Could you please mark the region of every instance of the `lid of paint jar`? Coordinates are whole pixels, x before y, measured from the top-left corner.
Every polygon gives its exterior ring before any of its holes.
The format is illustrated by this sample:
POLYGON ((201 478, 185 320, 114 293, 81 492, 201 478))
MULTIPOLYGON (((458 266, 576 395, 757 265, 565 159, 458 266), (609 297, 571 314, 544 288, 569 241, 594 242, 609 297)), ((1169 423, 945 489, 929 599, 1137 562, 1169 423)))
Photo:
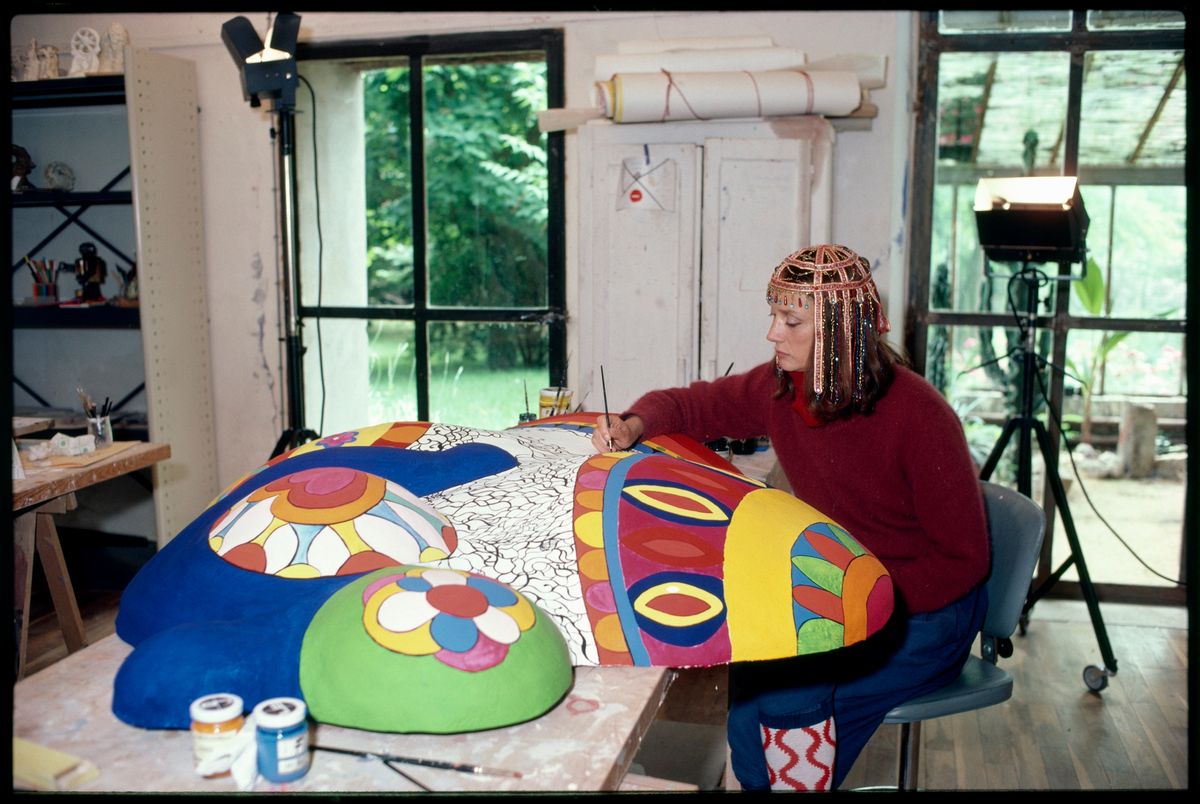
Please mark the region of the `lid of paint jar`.
POLYGON ((299 699, 290 697, 277 697, 262 701, 254 708, 253 712, 257 726, 270 729, 278 729, 291 727, 305 720, 307 712, 305 702, 299 699))
POLYGON ((244 710, 243 700, 240 696, 230 693, 217 693, 200 697, 193 701, 188 709, 192 720, 201 723, 222 723, 236 718, 242 715, 244 710))

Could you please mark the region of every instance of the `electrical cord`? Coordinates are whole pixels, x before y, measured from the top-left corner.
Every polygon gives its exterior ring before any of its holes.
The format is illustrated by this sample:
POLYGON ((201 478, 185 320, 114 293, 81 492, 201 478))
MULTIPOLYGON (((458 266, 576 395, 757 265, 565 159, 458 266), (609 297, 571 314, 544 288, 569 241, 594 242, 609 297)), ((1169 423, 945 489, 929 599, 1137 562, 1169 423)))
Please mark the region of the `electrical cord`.
MULTIPOLYGON (((317 272, 317 307, 319 312, 323 304, 323 238, 321 222, 321 205, 319 183, 317 137, 317 106, 314 88, 304 76, 298 74, 298 78, 308 88, 312 104, 312 137, 315 215, 318 249, 317 272)), ((315 316, 317 335, 317 351, 321 393, 321 410, 319 422, 318 433, 323 435, 324 431, 326 400, 326 386, 323 359, 323 343, 321 327, 321 317, 320 312, 315 316)))
MULTIPOLYGON (((1040 371, 1034 371, 1035 376, 1048 412, 1054 421, 1064 445, 1076 480, 1085 499, 1094 514, 1137 561, 1148 571, 1159 578, 1173 584, 1186 587, 1185 581, 1168 577, 1150 567, 1120 535, 1098 510, 1089 495, 1076 464, 1060 417, 1051 402, 1050 397, 1040 371)), ((1009 304, 1014 316, 1022 343, 1026 341, 1027 327, 1016 307, 1012 294, 1013 282, 1022 274, 1015 274, 1009 278, 1007 294, 1009 304)), ((1036 287, 1039 288, 1050 282, 1042 272, 1026 268, 1021 272, 1034 271, 1039 277, 1036 287)), ((1034 352, 1038 362, 1053 368, 1057 367, 1034 352)))

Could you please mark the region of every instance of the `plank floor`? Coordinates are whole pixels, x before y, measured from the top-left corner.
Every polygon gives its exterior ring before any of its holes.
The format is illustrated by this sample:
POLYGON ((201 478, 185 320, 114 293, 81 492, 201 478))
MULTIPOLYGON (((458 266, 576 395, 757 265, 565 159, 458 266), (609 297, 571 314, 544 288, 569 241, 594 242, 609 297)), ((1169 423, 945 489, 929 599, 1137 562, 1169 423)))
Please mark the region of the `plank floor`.
MULTIPOLYGON (((1014 638, 1014 656, 1000 661, 1015 677, 1014 698, 996 707, 926 722, 923 727, 919 787, 930 790, 1172 790, 1188 788, 1188 634, 1185 608, 1107 604, 1100 606, 1119 669, 1101 694, 1090 693, 1082 680, 1084 666, 1101 663, 1096 637, 1082 602, 1044 599, 1034 609, 1027 633, 1014 638)), ((681 670, 658 716, 669 721, 724 726, 727 675, 724 667, 681 670)), ((851 789, 895 785, 898 727, 885 725, 871 739, 842 787, 851 789)), ((36 612, 30 630, 27 674, 32 674, 67 655, 52 610, 36 612)), ((113 633, 120 591, 80 589, 79 599, 89 643, 113 633)))
MULTIPOLYGON (((919 788, 929 790, 1171 790, 1188 788, 1188 634, 1185 608, 1102 603, 1101 611, 1119 670, 1101 694, 1090 693, 1082 679, 1085 666, 1102 664, 1095 633, 1082 601, 1043 600, 1034 608, 1026 634, 1014 637, 1014 655, 1000 663, 1014 675, 1014 698, 995 707, 926 722, 923 726, 919 788)), ((682 722, 715 725, 724 723, 727 672, 721 667, 680 671, 659 717, 682 722)), ((871 739, 843 784, 843 790, 896 785, 899 726, 884 725, 871 739)))

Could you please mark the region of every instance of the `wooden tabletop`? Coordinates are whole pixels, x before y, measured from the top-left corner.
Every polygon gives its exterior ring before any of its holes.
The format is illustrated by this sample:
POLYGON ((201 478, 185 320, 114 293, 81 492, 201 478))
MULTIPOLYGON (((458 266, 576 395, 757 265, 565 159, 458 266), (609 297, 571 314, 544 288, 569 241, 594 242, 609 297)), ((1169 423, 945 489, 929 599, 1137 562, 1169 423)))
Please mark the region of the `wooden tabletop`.
MULTIPOLYGON (((463 792, 516 791, 567 792, 617 789, 665 696, 674 672, 668 669, 640 667, 578 667, 572 688, 556 707, 538 719, 513 726, 480 732, 448 735, 376 733, 321 724, 310 730, 312 744, 485 766, 522 772, 520 779, 478 775, 411 765, 401 766, 406 773, 431 790, 463 792)), ((237 785, 231 778, 205 779, 194 775, 191 736, 188 731, 139 729, 122 723, 111 712, 114 673, 132 649, 114 634, 15 684, 13 691, 13 735, 94 762, 101 774, 77 790, 81 792, 109 791, 234 793, 237 785)), ((376 760, 316 751, 307 776, 283 786, 258 779, 255 792, 422 792, 417 787, 376 760)))
POLYGON ((137 470, 170 458, 170 446, 164 443, 148 442, 118 442, 132 445, 87 466, 73 467, 24 465, 26 478, 13 479, 13 513, 18 512, 46 501, 137 470))

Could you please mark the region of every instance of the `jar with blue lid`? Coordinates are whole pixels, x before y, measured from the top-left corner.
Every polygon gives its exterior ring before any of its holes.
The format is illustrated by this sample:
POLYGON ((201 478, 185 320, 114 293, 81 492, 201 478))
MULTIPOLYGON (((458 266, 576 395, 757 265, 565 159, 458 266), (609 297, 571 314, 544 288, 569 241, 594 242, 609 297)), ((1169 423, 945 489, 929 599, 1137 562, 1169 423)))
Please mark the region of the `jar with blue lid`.
POLYGON ((263 700, 253 710, 256 725, 257 765, 259 773, 268 781, 278 783, 290 782, 303 777, 310 767, 309 736, 306 704, 299 698, 281 697, 263 700))

